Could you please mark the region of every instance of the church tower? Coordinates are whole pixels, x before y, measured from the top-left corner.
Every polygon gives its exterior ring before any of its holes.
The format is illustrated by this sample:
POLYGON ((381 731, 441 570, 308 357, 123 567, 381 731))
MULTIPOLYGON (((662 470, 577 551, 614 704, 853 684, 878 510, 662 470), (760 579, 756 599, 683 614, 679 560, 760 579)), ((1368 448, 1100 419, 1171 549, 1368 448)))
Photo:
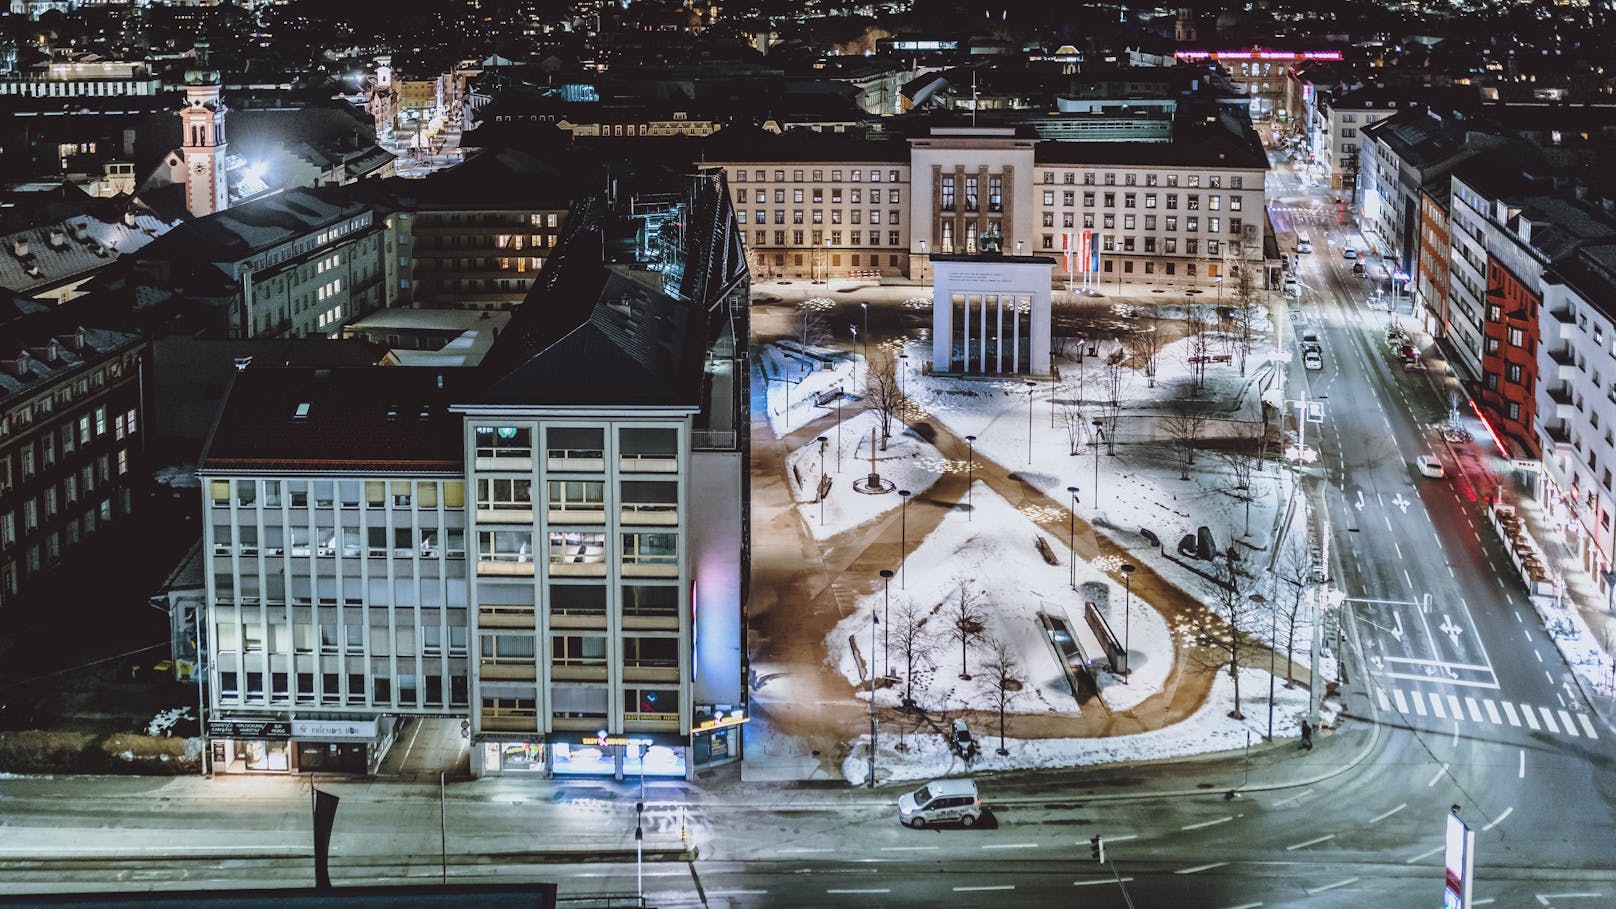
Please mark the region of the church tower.
POLYGON ((199 217, 225 210, 228 204, 227 177, 224 168, 226 153, 224 122, 227 110, 220 99, 220 85, 215 83, 187 85, 186 105, 179 113, 182 123, 182 140, 181 149, 185 170, 186 208, 194 216, 199 217))

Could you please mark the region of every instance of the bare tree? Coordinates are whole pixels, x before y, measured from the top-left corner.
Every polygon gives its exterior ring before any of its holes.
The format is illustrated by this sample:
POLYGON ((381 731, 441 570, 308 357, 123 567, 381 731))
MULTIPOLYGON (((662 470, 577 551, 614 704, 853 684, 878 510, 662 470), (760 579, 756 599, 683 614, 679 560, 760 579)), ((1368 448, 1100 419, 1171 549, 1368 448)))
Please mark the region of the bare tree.
POLYGON ((801 337, 801 344, 805 347, 818 347, 826 345, 831 339, 832 335, 829 323, 823 314, 805 309, 801 337))
POLYGON ((1189 468, 1194 464, 1195 452, 1204 434, 1208 417, 1205 411, 1194 403, 1180 397, 1173 400, 1169 414, 1160 421, 1161 428, 1174 443, 1175 456, 1179 464, 1181 481, 1189 479, 1189 468))
POLYGON ((1245 505, 1245 532, 1250 534, 1250 518, 1251 504, 1258 497, 1259 492, 1254 482, 1262 462, 1266 430, 1264 425, 1241 421, 1230 424, 1233 428, 1226 440, 1226 446, 1217 450, 1217 457, 1230 470, 1230 494, 1245 505))
POLYGON ((985 629, 981 612, 985 602, 985 594, 965 577, 955 578, 954 589, 943 606, 949 641, 960 644, 962 661, 961 680, 968 681, 972 678, 968 671, 968 655, 973 646, 981 641, 985 629))
POLYGON ((1109 454, 1115 454, 1115 443, 1117 424, 1120 415, 1121 405, 1131 374, 1125 367, 1126 354, 1124 350, 1119 349, 1104 359, 1102 378, 1105 396, 1103 403, 1104 418, 1106 425, 1105 437, 1109 454))
POLYGON ((1236 305, 1232 315, 1232 333, 1236 341, 1240 374, 1244 377, 1253 345, 1257 326, 1261 320, 1261 312, 1252 268, 1248 266, 1236 266, 1234 272, 1234 286, 1236 305))
POLYGON ((1232 546, 1212 561, 1212 580, 1208 582, 1207 608, 1190 610, 1186 616, 1186 630, 1200 649, 1193 652, 1196 659, 1206 666, 1229 672, 1234 683, 1234 708, 1229 715, 1237 719, 1244 719, 1240 708, 1239 661, 1250 643, 1248 629, 1255 624, 1260 606, 1249 599, 1250 580, 1241 569, 1237 553, 1232 546))
POLYGON ((1207 363, 1211 356, 1213 339, 1210 325, 1198 307, 1190 306, 1186 320, 1189 340, 1185 355, 1195 379, 1194 386, 1197 392, 1203 388, 1207 363))
POLYGON ((935 636, 934 629, 928 627, 932 614, 920 606, 911 597, 901 595, 895 610, 892 626, 889 630, 896 640, 899 655, 905 666, 903 704, 907 708, 915 706, 912 696, 917 666, 923 669, 931 665, 931 648, 935 636))
POLYGON ((1276 623, 1283 623, 1285 638, 1285 688, 1295 688, 1293 666, 1294 644, 1298 623, 1301 616, 1304 592, 1308 582, 1308 556, 1305 550, 1294 547, 1288 547, 1281 563, 1274 573, 1290 588, 1281 595, 1277 592, 1268 605, 1275 613, 1276 623))
POLYGON ((894 357, 886 356, 877 359, 868 364, 866 372, 866 402, 879 418, 881 435, 880 450, 887 450, 893 418, 905 412, 907 404, 896 370, 894 357))
POLYGON ((1069 455, 1077 455, 1082 442, 1085 437, 1088 425, 1083 412, 1075 400, 1066 400, 1060 404, 1057 416, 1060 425, 1067 433, 1069 444, 1069 455))
POLYGON ((1140 322, 1136 322, 1133 330, 1124 340, 1124 344, 1131 357, 1135 359, 1146 376, 1148 387, 1155 387, 1160 356, 1163 346, 1162 334, 1159 321, 1154 307, 1141 307, 1140 312, 1145 316, 1140 322))
POLYGON ((1012 701, 1021 694, 1026 684, 1016 652, 1012 645, 1001 637, 989 636, 983 641, 987 655, 981 666, 983 676, 980 682, 985 692, 993 699, 999 714, 999 735, 1000 741, 997 753, 1001 755, 1009 754, 1004 745, 1005 735, 1005 719, 1007 708, 1012 701))

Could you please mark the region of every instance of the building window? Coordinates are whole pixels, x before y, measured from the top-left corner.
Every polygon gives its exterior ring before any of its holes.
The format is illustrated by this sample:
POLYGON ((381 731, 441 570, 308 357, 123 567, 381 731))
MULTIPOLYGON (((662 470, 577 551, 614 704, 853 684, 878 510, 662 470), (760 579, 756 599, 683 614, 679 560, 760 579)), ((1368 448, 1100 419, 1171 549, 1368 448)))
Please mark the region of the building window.
POLYGON ((480 425, 475 428, 476 452, 479 459, 508 459, 514 461, 530 461, 532 456, 532 431, 529 427, 480 425))
POLYGON ((1524 345, 1524 331, 1520 328, 1512 327, 1508 329, 1508 341, 1511 346, 1520 347, 1524 345))
POLYGON ((552 663, 557 666, 582 667, 604 667, 606 663, 606 641, 604 637, 595 635, 557 635, 552 637, 552 663))
POLYGON ((638 668, 677 668, 679 664, 677 638, 653 637, 624 637, 623 642, 623 663, 625 667, 638 668))
POLYGON ((1522 376, 1522 367, 1518 364, 1507 364, 1505 373, 1507 381, 1516 384, 1520 384, 1522 376))
MULTIPOLYGON (((1002 212, 1003 178, 999 175, 989 175, 989 202, 988 211, 993 212, 1002 212)), ((897 219, 894 215, 894 224, 897 219)))
POLYGON ((499 531, 482 531, 478 533, 480 561, 492 563, 531 563, 532 557, 533 533, 529 530, 501 530, 499 531))
POLYGON ((486 665, 532 664, 536 655, 536 650, 533 636, 529 634, 505 634, 485 634, 481 636, 481 662, 486 665))

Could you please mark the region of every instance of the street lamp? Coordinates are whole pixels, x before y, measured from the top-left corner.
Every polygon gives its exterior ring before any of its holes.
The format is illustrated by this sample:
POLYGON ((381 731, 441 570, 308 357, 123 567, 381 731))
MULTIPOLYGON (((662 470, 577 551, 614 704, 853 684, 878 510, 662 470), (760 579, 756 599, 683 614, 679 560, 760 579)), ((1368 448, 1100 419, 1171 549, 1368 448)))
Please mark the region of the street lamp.
POLYGON ((921 284, 925 285, 925 272, 927 261, 929 257, 928 250, 928 244, 926 240, 921 240, 919 243, 921 255, 921 284))
POLYGON ((900 543, 900 586, 906 589, 906 563, 907 559, 906 544, 906 516, 907 502, 912 494, 910 490, 900 488, 899 493, 901 504, 900 528, 901 532, 900 543))
POLYGON ((824 240, 824 248, 825 252, 823 257, 821 270, 823 283, 828 284, 830 279, 830 264, 829 253, 831 246, 831 239, 827 236, 824 240))
POLYGON ((1121 567, 1125 582, 1125 600, 1124 621, 1125 629, 1124 652, 1124 684, 1128 684, 1128 677, 1131 673, 1131 577, 1137 567, 1130 563, 1124 563, 1121 567))
POLYGON ((1093 496, 1096 516, 1098 513, 1098 508, 1100 504, 1099 493, 1098 471, 1100 458, 1100 446, 1099 442, 1103 426, 1102 420, 1097 418, 1092 421, 1094 432, 1094 481, 1093 496))
POLYGON ((874 669, 876 629, 880 622, 880 617, 872 610, 872 618, 869 668, 870 680, 869 716, 870 726, 870 741, 868 767, 869 778, 868 783, 868 788, 873 788, 875 783, 875 770, 876 764, 875 757, 877 745, 877 723, 875 711, 875 669, 874 669))
MULTIPOLYGON (((1273 728, 1275 685, 1275 653, 1277 638, 1277 616, 1278 610, 1273 610, 1270 644, 1270 680, 1268 706, 1268 719, 1267 738, 1271 741, 1273 737, 1273 728)), ((1253 593, 1247 598, 1261 610, 1267 601, 1261 593, 1253 593)))
POLYGON ((836 410, 836 427, 838 447, 837 456, 838 473, 842 472, 842 429, 841 406, 842 393, 839 392, 835 398, 836 410))
POLYGON ((825 450, 828 440, 826 436, 821 435, 815 440, 819 443, 820 477, 820 488, 816 490, 819 501, 819 519, 820 526, 824 526, 824 507, 825 491, 824 487, 825 471, 825 450))
POLYGON ((868 342, 870 337, 868 320, 869 314, 869 303, 862 300, 860 304, 863 311, 864 327, 864 355, 867 362, 868 357, 868 342))
POLYGON ((890 580, 895 573, 889 569, 881 569, 879 575, 883 581, 883 624, 887 627, 883 627, 882 642, 883 664, 884 668, 883 678, 890 677, 890 596, 889 592, 890 580))
POLYGON ((906 402, 906 384, 907 362, 909 355, 905 352, 898 355, 899 362, 900 395, 906 402))
POLYGON ((1033 458, 1033 399, 1035 391, 1037 387, 1037 383, 1027 379, 1026 384, 1028 391, 1028 464, 1031 465, 1033 458))
POLYGON ((1076 591, 1075 572, 1076 555, 1075 550, 1075 515, 1079 486, 1068 486, 1067 490, 1071 497, 1071 506, 1069 510, 1069 535, 1070 565, 1069 569, 1070 579, 1069 584, 1076 591))
POLYGON ((968 483, 967 498, 968 522, 971 522, 974 514, 974 441, 978 438, 974 435, 966 435, 966 440, 968 444, 968 483))

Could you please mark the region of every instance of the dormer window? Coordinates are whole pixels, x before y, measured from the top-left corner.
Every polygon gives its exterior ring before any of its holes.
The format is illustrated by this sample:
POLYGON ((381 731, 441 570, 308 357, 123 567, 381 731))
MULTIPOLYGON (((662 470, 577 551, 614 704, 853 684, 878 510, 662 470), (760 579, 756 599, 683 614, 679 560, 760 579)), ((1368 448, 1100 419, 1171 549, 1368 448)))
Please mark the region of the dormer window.
POLYGON ((300 402, 294 407, 293 420, 306 421, 309 417, 311 406, 311 402, 300 402))

